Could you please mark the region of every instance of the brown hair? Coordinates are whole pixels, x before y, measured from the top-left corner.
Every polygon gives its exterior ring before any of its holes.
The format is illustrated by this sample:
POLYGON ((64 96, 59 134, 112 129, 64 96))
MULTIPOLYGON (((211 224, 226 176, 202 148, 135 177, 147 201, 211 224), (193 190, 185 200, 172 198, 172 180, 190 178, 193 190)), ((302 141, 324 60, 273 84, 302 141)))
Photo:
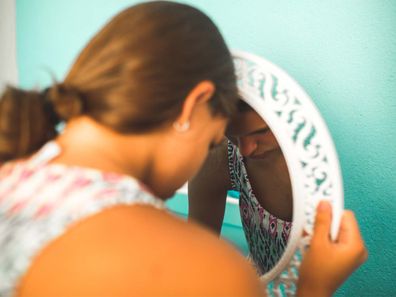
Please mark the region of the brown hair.
POLYGON ((253 107, 252 107, 245 101, 241 98, 237 101, 237 108, 236 106, 237 111, 242 113, 244 112, 248 112, 255 111, 253 107))
POLYGON ((228 117, 234 112, 237 95, 236 79, 231 55, 218 29, 206 15, 191 6, 165 1, 154 1, 133 6, 118 14, 98 33, 92 39, 79 56, 63 82, 54 85, 44 92, 18 90, 14 88, 7 88, 0 102, 0 162, 29 154, 56 135, 55 124, 61 120, 66 121, 83 113, 100 123, 121 133, 144 133, 174 120, 181 111, 183 100, 191 89, 202 80, 210 80, 217 86, 214 96, 210 102, 213 113, 228 117))

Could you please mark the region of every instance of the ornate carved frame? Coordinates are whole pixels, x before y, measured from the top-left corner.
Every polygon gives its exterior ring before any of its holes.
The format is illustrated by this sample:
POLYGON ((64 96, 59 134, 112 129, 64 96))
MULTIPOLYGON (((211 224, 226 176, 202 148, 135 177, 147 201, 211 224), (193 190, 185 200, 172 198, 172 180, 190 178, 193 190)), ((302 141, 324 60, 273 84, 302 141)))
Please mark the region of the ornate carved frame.
POLYGON ((323 119, 311 99, 299 85, 284 71, 269 61, 250 53, 239 51, 232 51, 241 97, 256 110, 266 122, 276 137, 285 156, 291 179, 293 196, 293 224, 287 248, 277 265, 270 271, 261 277, 262 281, 268 284, 268 296, 294 296, 298 277, 298 268, 301 262, 304 251, 309 245, 314 221, 316 205, 320 200, 325 199, 331 202, 333 209, 333 219, 331 231, 332 238, 336 238, 344 203, 343 186, 341 172, 337 155, 331 136, 323 119), (308 234, 303 236, 303 229, 308 234))

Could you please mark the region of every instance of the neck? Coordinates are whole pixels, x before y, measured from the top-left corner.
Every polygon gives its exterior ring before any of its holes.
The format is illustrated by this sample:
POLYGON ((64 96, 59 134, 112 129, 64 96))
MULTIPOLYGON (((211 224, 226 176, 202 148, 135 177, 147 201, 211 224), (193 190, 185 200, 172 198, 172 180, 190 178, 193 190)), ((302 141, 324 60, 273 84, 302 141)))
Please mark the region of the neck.
POLYGON ((87 117, 81 117, 68 123, 65 131, 57 140, 62 149, 62 154, 53 162, 96 169, 107 172, 112 172, 133 177, 144 184, 158 197, 164 196, 157 188, 155 181, 159 179, 156 173, 157 172, 158 148, 161 141, 161 133, 156 133, 132 134, 125 135, 117 133, 97 123, 93 120, 87 117))

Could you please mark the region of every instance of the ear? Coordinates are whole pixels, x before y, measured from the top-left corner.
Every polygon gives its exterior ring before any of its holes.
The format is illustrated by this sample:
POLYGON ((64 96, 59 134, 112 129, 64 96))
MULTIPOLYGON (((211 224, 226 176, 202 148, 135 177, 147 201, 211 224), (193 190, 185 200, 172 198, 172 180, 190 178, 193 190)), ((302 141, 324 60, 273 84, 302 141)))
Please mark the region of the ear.
POLYGON ((189 121, 195 108, 199 105, 203 104, 209 101, 212 97, 215 91, 215 87, 212 81, 202 81, 196 85, 189 93, 184 101, 182 110, 180 116, 176 120, 179 124, 183 124, 189 121))

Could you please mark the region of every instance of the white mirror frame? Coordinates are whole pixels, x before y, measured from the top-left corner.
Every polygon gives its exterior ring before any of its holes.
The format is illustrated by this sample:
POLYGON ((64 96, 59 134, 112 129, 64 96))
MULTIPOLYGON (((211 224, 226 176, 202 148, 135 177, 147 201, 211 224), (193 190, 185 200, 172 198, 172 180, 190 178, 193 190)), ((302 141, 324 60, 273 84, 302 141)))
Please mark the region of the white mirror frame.
POLYGON ((272 63, 258 56, 245 52, 236 50, 232 52, 235 65, 239 91, 244 101, 251 105, 270 127, 283 151, 290 175, 293 197, 293 223, 288 243, 284 253, 275 267, 261 277, 262 282, 269 283, 268 289, 268 296, 294 296, 298 277, 298 268, 301 262, 304 251, 309 245, 313 227, 316 207, 319 201, 323 199, 330 201, 333 209, 333 219, 331 229, 332 240, 336 238, 344 205, 344 196, 341 172, 337 155, 331 136, 325 123, 311 99, 299 85, 284 71, 272 63), (308 234, 303 236, 303 229, 308 234))

